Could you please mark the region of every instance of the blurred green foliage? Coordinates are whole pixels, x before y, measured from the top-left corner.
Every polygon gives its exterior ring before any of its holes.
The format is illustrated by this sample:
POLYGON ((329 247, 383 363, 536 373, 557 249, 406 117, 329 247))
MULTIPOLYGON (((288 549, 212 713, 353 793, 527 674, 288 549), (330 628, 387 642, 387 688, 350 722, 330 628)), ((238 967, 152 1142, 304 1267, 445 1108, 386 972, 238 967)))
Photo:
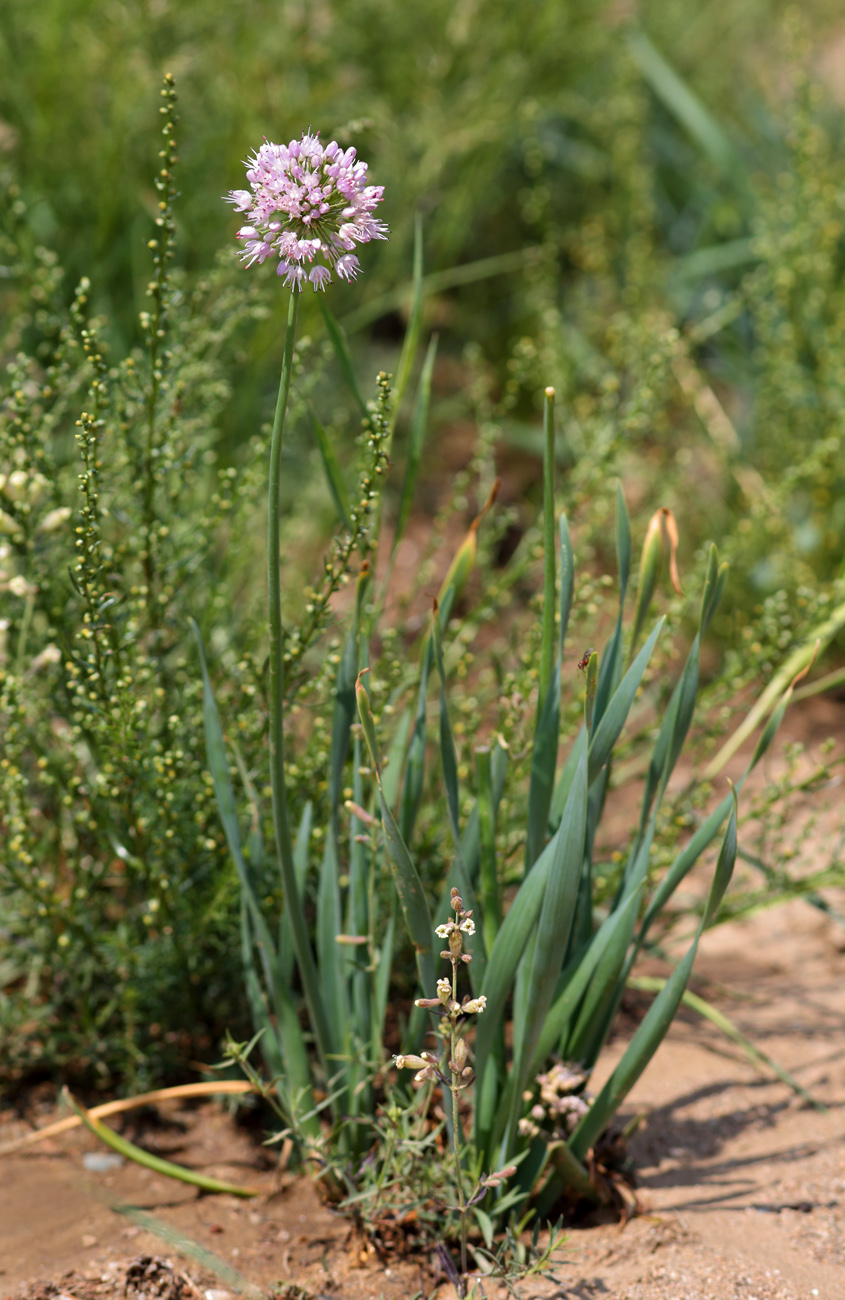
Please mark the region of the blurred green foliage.
MULTIPOLYGON (((636 529, 662 504, 680 520, 682 577, 716 540, 733 573, 705 660, 721 672, 705 697, 702 745, 712 745, 734 708, 842 598, 845 232, 841 112, 820 81, 816 51, 838 21, 837 5, 817 0, 797 18, 767 0, 596 6, 543 0, 519 8, 488 0, 403 6, 384 0, 321 4, 5 1, 0 29, 0 357, 3 369, 0 474, 23 473, 21 494, 4 493, 0 597, 4 747, 0 834, 20 844, 4 856, 0 1028, 5 1069, 43 1068, 155 1077, 191 1056, 186 1023, 206 1042, 243 1012, 231 970, 237 890, 203 770, 199 684, 184 634, 189 613, 202 625, 227 735, 236 737, 246 771, 263 782, 263 671, 261 482, 281 345, 283 298, 269 269, 246 272, 220 251, 236 227, 219 195, 242 182, 242 159, 263 136, 286 140, 309 126, 357 146, 385 191, 391 243, 369 248, 362 281, 330 304, 345 323, 364 392, 378 370, 395 370, 409 302, 415 213, 425 218, 425 329, 441 332, 415 518, 391 625, 374 651, 373 704, 379 711, 404 681, 422 619, 407 582, 436 591, 455 546, 502 471, 501 501, 479 532, 478 566, 447 636, 446 669, 454 678, 459 778, 471 786, 474 743, 498 730, 516 755, 498 815, 507 863, 517 862, 536 680, 539 469, 542 439, 537 396, 549 382, 558 388, 560 492, 578 552, 571 626, 580 654, 610 623, 612 476, 622 477, 636 529), (143 469, 152 365, 140 314, 148 310, 160 145, 155 117, 162 72, 178 76, 177 268, 168 299, 168 394, 160 399, 152 507, 133 487, 143 469), (74 527, 87 527, 76 422, 83 410, 103 419, 99 598, 115 598, 130 676, 110 662, 88 688, 84 600, 72 581, 76 534, 37 528, 48 509, 71 510, 74 527), (166 578, 152 601, 145 580, 144 536, 154 537, 166 578), (147 853, 133 851, 129 828, 145 829, 147 853), (496 648, 482 673, 474 657, 491 640, 496 648), (112 788, 135 791, 129 810, 112 788)), ((324 581, 323 545, 335 522, 310 415, 315 411, 350 492, 361 474, 361 416, 334 363, 315 301, 306 300, 283 482, 286 619, 310 628, 297 666, 291 803, 296 817, 310 798, 320 827, 337 639, 330 609, 311 627, 307 607, 324 581)), ((426 885, 441 882, 447 854, 442 802, 425 794, 414 839, 426 885)), ((666 697, 655 683, 678 655, 669 636, 647 681, 647 706, 620 756, 633 765, 666 697)), ((654 866, 666 865, 707 798, 698 787, 660 825, 654 866)), ((399 413, 384 518, 393 519, 410 436, 409 402, 399 413)), ((616 891, 622 844, 596 872, 601 902, 616 891)), ((695 602, 675 596, 668 610, 675 637, 691 626, 695 602)), ((567 683, 561 730, 575 726, 578 692, 567 683)), ((279 904, 278 881, 266 879, 266 897, 279 904)))

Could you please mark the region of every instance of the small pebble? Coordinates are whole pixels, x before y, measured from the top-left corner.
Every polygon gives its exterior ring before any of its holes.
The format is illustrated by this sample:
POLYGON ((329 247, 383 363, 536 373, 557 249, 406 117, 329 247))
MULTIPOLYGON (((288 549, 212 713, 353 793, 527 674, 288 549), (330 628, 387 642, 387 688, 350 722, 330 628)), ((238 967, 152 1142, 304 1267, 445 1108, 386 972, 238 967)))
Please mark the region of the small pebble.
POLYGON ((102 1152, 86 1152, 83 1156, 84 1167, 89 1171, 99 1173, 111 1172, 123 1166, 124 1162, 123 1157, 116 1153, 102 1152))
POLYGON ((209 1289, 204 1292, 204 1300, 232 1300, 232 1296, 230 1292, 224 1289, 209 1289))

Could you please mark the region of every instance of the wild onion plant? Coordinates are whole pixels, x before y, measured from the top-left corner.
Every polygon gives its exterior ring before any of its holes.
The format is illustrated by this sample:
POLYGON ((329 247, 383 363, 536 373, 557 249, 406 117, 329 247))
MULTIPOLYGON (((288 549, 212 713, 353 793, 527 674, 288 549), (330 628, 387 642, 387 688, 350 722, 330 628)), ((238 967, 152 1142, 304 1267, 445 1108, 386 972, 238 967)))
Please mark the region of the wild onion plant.
MULTIPOLYGON (((675 521, 668 509, 657 510, 644 539, 633 618, 625 620, 633 541, 624 495, 617 490, 618 612, 606 647, 584 653, 574 676, 566 676, 566 637, 573 603, 575 564, 567 517, 556 510, 554 389, 545 392, 542 540, 544 563, 535 713, 522 832, 523 864, 517 892, 506 909, 497 815, 508 776, 509 750, 497 739, 476 749, 476 793, 467 816, 453 729, 445 643, 449 620, 475 560, 479 515, 444 580, 412 674, 397 685, 385 713, 416 683, 417 709, 394 734, 384 757, 372 701, 370 654, 380 604, 368 594, 379 576, 362 562, 337 673, 327 782, 329 797, 313 929, 301 889, 308 870, 311 806, 306 806, 294 841, 287 802, 283 700, 286 657, 281 624, 278 469, 299 294, 306 280, 322 292, 354 243, 384 232, 368 223, 382 191, 363 187, 363 171, 345 173, 353 159, 309 136, 286 147, 264 144, 247 172, 253 190, 232 195, 237 207, 252 214, 241 232, 247 262, 274 258, 291 292, 284 360, 271 451, 269 479, 270 762, 276 847, 286 900, 276 941, 253 884, 264 851, 254 829, 247 851, 241 842, 238 808, 206 663, 202 657, 208 756, 223 821, 243 892, 243 949, 250 998, 289 1127, 308 1153, 332 1169, 340 1156, 353 1201, 368 1168, 369 1120, 385 1068, 386 1012, 392 996, 396 909, 378 887, 386 867, 392 873, 396 898, 414 953, 420 992, 395 1064, 417 1068, 417 1083, 453 1094, 443 1118, 452 1148, 461 1250, 460 1279, 467 1275, 467 1213, 471 1207, 488 1238, 521 1202, 549 1212, 563 1196, 612 1201, 618 1193, 600 1158, 603 1135, 661 1042, 684 995, 700 939, 724 897, 736 859, 737 796, 746 776, 700 824, 658 884, 649 870, 663 800, 692 723, 698 687, 700 648, 725 586, 727 569, 712 546, 705 565, 697 633, 657 726, 636 825, 614 895, 598 910, 595 889, 596 845, 617 748, 664 625, 660 619, 641 645, 664 551, 677 587, 675 521), (721 832, 723 836, 709 894, 694 940, 653 1003, 615 1070, 596 1098, 586 1092, 590 1076, 612 1027, 637 955, 672 894, 721 832), (415 861, 415 830, 421 806, 429 724, 428 686, 437 677, 440 775, 451 838, 451 860, 436 908, 415 861), (584 685, 581 729, 561 732, 562 697, 584 685), (433 935, 447 937, 452 979, 435 980, 433 935), (309 1031, 303 1030, 291 977, 295 965, 309 1031), (434 1044, 425 1046, 426 1012, 436 1015, 434 1044), (345 177, 345 211, 334 197, 336 177, 345 177), (472 1016, 479 1016, 472 1049, 463 1031, 472 1016), (475 933, 473 954, 463 952, 463 933, 475 933), (470 989, 460 995, 457 971, 466 971, 470 989)), ((365 418, 376 460, 389 445, 390 413, 376 405, 365 418)), ((771 717, 744 775, 758 763, 779 725, 789 692, 771 717)), ((262 820, 253 796, 253 828, 262 820)))

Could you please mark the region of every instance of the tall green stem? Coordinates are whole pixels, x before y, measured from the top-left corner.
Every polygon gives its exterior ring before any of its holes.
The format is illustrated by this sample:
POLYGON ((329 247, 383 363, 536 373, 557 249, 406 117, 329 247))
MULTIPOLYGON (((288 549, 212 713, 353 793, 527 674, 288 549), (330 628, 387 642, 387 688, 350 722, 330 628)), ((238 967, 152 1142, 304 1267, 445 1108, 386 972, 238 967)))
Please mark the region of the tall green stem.
POLYGON ((282 439, 291 380, 292 362, 298 310, 298 292, 292 291, 290 300, 283 362, 271 441, 268 504, 268 595, 270 716, 269 739, 273 815, 278 858, 294 945, 310 1019, 324 1071, 329 1075, 328 1062, 334 1050, 319 985, 318 975, 299 896, 295 873, 287 803, 284 763, 284 649, 281 604, 280 544, 280 511, 279 507, 282 439))
POLYGON ((541 656, 539 668, 538 725, 553 673, 555 653, 556 570, 555 481, 555 435, 554 410, 555 390, 550 387, 545 390, 544 413, 543 519, 544 569, 544 585, 541 656))
MULTIPOLYGON (((452 1087, 453 1111, 452 1137, 455 1162, 461 1237, 461 1295, 464 1291, 464 1279, 468 1271, 467 1260, 467 1244, 466 1207, 463 1186, 463 1178, 460 1151, 459 1082, 461 1072, 452 1070, 452 1087)), ((450 1061, 455 1064, 457 1046, 459 1037, 455 1013, 451 1019, 450 1061)), ((457 1003, 457 961, 452 961, 452 1000, 457 1003)))

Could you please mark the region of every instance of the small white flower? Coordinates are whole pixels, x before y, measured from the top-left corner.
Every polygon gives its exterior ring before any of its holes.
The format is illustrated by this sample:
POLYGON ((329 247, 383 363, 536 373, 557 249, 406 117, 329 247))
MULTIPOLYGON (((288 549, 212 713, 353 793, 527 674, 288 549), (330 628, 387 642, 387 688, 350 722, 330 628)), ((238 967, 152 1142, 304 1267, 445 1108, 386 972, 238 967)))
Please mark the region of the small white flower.
POLYGON ((444 924, 435 928, 435 934, 439 937, 445 939, 450 935, 452 931, 456 928, 454 922, 450 920, 444 924))
POLYGON ((460 930, 470 935, 475 934, 475 925, 473 920, 471 917, 467 917, 460 925, 460 930))
POLYGON ((37 588, 28 583, 26 579, 23 575, 16 575, 8 582, 8 588, 13 594, 21 598, 36 594, 37 588))
POLYGON ((539 1135, 539 1127, 528 1118, 521 1118, 518 1123, 518 1131, 521 1136, 533 1138, 539 1135))
POLYGON ((464 1013, 471 1014, 479 1014, 485 1011, 487 1002, 487 995, 482 995, 463 1004, 461 1009, 464 1013))
POLYGON ((441 1002, 446 1003, 451 999, 452 993, 452 987, 450 979, 442 978, 437 981, 437 993, 441 1002))

